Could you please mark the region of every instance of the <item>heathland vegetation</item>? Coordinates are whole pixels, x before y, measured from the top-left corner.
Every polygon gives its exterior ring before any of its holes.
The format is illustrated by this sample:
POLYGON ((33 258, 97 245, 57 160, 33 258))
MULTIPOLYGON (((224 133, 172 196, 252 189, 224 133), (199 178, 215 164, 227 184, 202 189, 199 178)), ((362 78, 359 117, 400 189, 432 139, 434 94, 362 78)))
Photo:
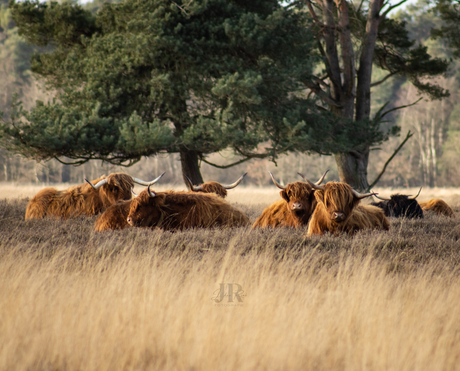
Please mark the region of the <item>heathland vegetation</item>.
MULTIPOLYGON (((458 203, 454 205, 456 219, 429 215, 423 220, 391 219, 391 230, 387 232, 363 231, 354 236, 305 238, 306 229, 253 230, 246 228, 195 230, 174 233, 138 228, 100 233, 93 232, 95 217, 67 220, 23 220, 27 198, 0 199, 0 370, 71 370, 198 369, 203 370, 304 369, 352 370, 361 369, 384 370, 453 370, 458 369, 460 349, 460 270, 458 203)), ((233 204, 247 213, 253 222, 266 205, 258 195, 258 188, 232 190, 233 204)), ((277 197, 277 190, 273 187, 271 196, 277 197)))
MULTIPOLYGON (((27 201, 47 183, 57 183, 58 189, 122 169, 114 165, 93 160, 76 167, 53 160, 38 163, 34 160, 54 146, 66 150, 62 141, 47 142, 58 131, 72 145, 74 118, 82 128, 99 122, 111 134, 111 122, 132 130, 143 122, 128 96, 115 89, 75 89, 75 95, 95 93, 101 104, 89 116, 65 115, 27 138, 36 144, 43 139, 29 160, 0 148, 0 326, 0 370, 253 370, 257 369, 290 370, 460 370, 460 195, 458 189, 460 182, 458 171, 458 62, 451 61, 449 75, 436 78, 434 86, 450 90, 449 98, 410 105, 419 98, 409 74, 388 80, 383 70, 374 69, 373 81, 382 82, 372 90, 371 118, 385 105, 386 121, 373 122, 384 133, 413 133, 374 188, 382 197, 398 191, 413 195, 424 185, 419 201, 441 197, 455 209, 454 219, 425 213, 425 219, 390 218, 390 231, 361 231, 354 235, 306 237, 307 228, 253 229, 249 227, 187 230, 175 232, 132 227, 118 231, 94 232, 96 216, 62 220, 52 219, 24 220, 27 201), (118 115, 117 122, 102 116, 109 111, 118 115), (103 100, 113 93, 117 101, 103 100)), ((234 130, 213 148, 207 135, 216 117, 203 117, 203 102, 220 107, 224 102, 198 89, 194 99, 198 126, 180 133, 180 138, 202 150, 192 162, 200 164, 204 179, 230 183, 248 171, 243 184, 230 191, 227 200, 254 221, 266 206, 280 198, 266 170, 272 170, 282 184, 298 180, 298 171, 314 181, 330 168, 326 181, 340 178, 332 156, 311 154, 306 146, 276 157, 277 166, 253 147, 254 158, 223 171, 204 162, 223 165, 244 160, 246 152, 235 155, 226 144, 240 134, 234 130), (202 128, 203 136, 194 141, 202 128)), ((12 92, 17 92, 27 112, 35 107, 39 124, 49 108, 59 111, 61 102, 52 99, 54 89, 45 94, 31 72, 30 57, 34 51, 43 52, 48 45, 26 45, 4 0, 0 0, 0 80, 4 88, 0 96, 0 108, 8 118, 15 108, 12 92), (51 103, 36 106, 35 99, 51 103)), ((56 32, 73 47, 76 56, 91 44, 83 37, 75 37, 72 21, 62 23, 62 8, 99 28, 100 46, 117 50, 116 64, 124 61, 116 43, 141 43, 131 50, 148 59, 148 50, 139 46, 154 40, 138 33, 149 20, 137 1, 124 1, 127 13, 116 13, 115 2, 106 2, 104 17, 96 24, 91 14, 103 7, 101 0, 84 5, 89 14, 74 8, 71 1, 56 9, 56 32)), ((415 49, 443 59, 453 55, 441 39, 431 39, 427 25, 441 29, 450 18, 441 19, 429 0, 422 0, 388 16, 403 40, 407 36, 399 26, 405 24, 415 49)), ((252 74, 251 44, 246 44, 238 61, 247 68, 245 79, 228 81, 217 89, 225 96, 231 86, 236 93, 228 110, 244 129, 247 97, 281 99, 288 104, 309 98, 304 95, 278 95, 271 91, 257 92, 258 80, 252 74)), ((170 152, 145 159, 123 170, 138 178, 151 179, 167 171, 154 190, 183 189, 181 151, 175 146, 170 152)), ((238 1, 208 1, 212 5, 240 4, 259 15, 253 18, 238 12, 242 25, 260 27, 257 34, 242 26, 242 35, 269 42, 272 29, 286 26, 278 1, 238 1), (260 20, 273 8, 278 12, 269 19, 260 20)), ((376 149, 369 145, 369 182, 376 178, 402 138, 390 137, 376 149)), ((205 39, 196 37, 213 29, 221 36, 236 24, 220 21, 200 29, 194 21, 165 31, 182 33, 181 46, 188 40, 198 44, 205 39), (186 39, 193 30, 196 38, 186 39)), ((102 72, 118 72, 107 64, 102 70, 81 69, 82 75, 65 76, 64 63, 59 87, 71 95, 70 81, 92 71, 95 85, 105 83, 102 72)), ((184 13, 206 11, 199 1, 167 1, 169 16, 180 18, 184 13)), ((139 74, 151 83, 142 67, 121 73, 128 92, 140 91, 147 97, 153 90, 134 84, 128 73, 139 74)), ((221 43, 207 45, 217 52, 214 67, 238 53, 238 41, 229 50, 221 43)), ((219 75, 188 81, 173 73, 174 81, 202 88, 219 75)), ((93 137, 80 137, 88 147, 81 147, 82 160, 95 154, 90 139, 99 136, 97 131, 88 130, 93 137)), ((108 135, 100 148, 109 156, 127 155, 109 151, 119 145, 108 135)), ((140 129, 136 138, 153 156, 158 148, 148 148, 149 137, 140 129)), ((289 63, 279 70, 294 80, 283 86, 288 89, 301 71, 288 71, 289 63)), ((237 139, 249 145, 256 133, 246 129, 237 139)), ((359 10, 353 17, 358 35, 365 20, 359 10)), ((292 137, 304 128, 285 121, 292 137)), ((257 114, 263 116, 276 106, 265 105, 257 114)), ((180 60, 165 56, 168 69, 180 60)), ((202 58, 191 46, 187 58, 202 58)), ((289 3, 306 11, 307 1, 289 3)), ((89 61, 69 58, 67 66, 89 61)), ((161 42, 170 46, 179 41, 167 37, 161 42)), ((264 56, 266 72, 273 73, 273 67, 264 56)), ((33 36, 49 36, 50 28, 41 33, 28 32, 33 36)), ((327 82, 316 80, 317 88, 326 88, 327 82)), ((75 160, 74 152, 58 160, 75 160)), ((294 109, 285 111, 294 119, 298 112, 294 109)), ((156 113, 172 113, 160 105, 156 113)), ((318 66, 313 64, 306 71, 319 72, 318 66)), ((156 80, 157 87, 168 82, 166 78, 156 80)), ((438 0, 448 10, 451 1, 438 0)), ((35 64, 44 71, 53 65, 35 64)), ((278 84, 267 80, 264 89, 278 84)), ((291 13, 294 21, 307 20, 291 13)), ((288 139, 281 132, 278 144, 288 139)), ((85 107, 87 96, 77 102, 85 107)), ((47 6, 37 2, 31 9, 47 6)), ((110 82, 118 82, 117 76, 111 75, 110 82)), ((193 73, 202 73, 195 63, 193 73)), ((173 108, 174 99, 164 101, 173 108)), ((102 65, 109 60, 95 58, 102 65)))

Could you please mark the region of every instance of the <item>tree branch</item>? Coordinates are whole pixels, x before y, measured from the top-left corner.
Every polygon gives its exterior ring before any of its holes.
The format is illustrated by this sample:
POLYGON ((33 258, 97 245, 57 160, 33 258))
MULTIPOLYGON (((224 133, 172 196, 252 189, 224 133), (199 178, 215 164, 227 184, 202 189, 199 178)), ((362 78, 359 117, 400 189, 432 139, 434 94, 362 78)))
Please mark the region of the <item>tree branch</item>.
MULTIPOLYGON (((379 16, 380 20, 383 20, 389 12, 395 8, 399 7, 401 5, 407 1, 408 0, 403 0, 398 3, 390 6, 389 7, 384 13, 379 16)), ((386 3, 384 6, 389 4, 390 3, 386 3)))
MULTIPOLYGON (((310 13, 313 19, 316 24, 323 28, 331 28, 331 26, 328 26, 321 22, 317 16, 315 11, 310 0, 302 0, 306 3, 310 13)), ((334 26, 333 28, 335 28, 334 26)))
POLYGON ((250 160, 254 158, 264 158, 267 156, 260 154, 262 155, 257 155, 251 156, 241 160, 235 162, 228 165, 218 165, 210 162, 205 159, 202 159, 200 160, 211 166, 221 169, 226 169, 231 167, 245 162, 250 160))
POLYGON ((341 107, 340 103, 336 101, 332 98, 325 92, 323 91, 319 85, 320 84, 315 84, 309 81, 303 81, 303 84, 313 91, 316 94, 327 103, 339 108, 341 107))
POLYGON ((396 149, 390 157, 386 162, 382 170, 376 178, 368 187, 366 191, 367 192, 369 192, 373 187, 380 179, 386 170, 387 167, 392 160, 401 149, 404 145, 409 139, 411 137, 415 134, 410 132, 410 130, 409 130, 404 140, 403 141, 396 149))
POLYGON ((410 104, 397 107, 396 107, 385 112, 381 115, 380 114, 380 119, 382 118, 389 113, 400 109, 405 108, 412 106, 416 104, 421 100, 424 98, 422 97, 421 96, 418 100, 410 104))
POLYGON ((371 84, 370 86, 372 87, 377 86, 381 84, 387 80, 389 78, 395 75, 398 72, 391 72, 382 79, 376 82, 372 83, 371 84))
POLYGON ((185 13, 185 15, 188 15, 186 11, 174 1, 172 0, 171 1, 172 3, 176 5, 179 9, 185 13))

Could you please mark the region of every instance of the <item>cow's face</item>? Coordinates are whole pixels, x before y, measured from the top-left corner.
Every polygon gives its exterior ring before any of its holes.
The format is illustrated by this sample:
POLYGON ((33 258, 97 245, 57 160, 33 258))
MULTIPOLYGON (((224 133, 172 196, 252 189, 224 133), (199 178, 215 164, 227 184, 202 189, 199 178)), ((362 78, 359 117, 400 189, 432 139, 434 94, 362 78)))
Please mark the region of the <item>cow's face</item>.
POLYGON ((107 178, 107 184, 104 184, 100 189, 101 195, 106 199, 106 203, 110 205, 122 200, 130 200, 132 195, 132 190, 134 186, 134 182, 131 176, 121 173, 110 174, 107 178))
POLYGON ((359 198, 354 193, 352 189, 348 184, 337 182, 328 182, 322 190, 316 190, 315 195, 316 199, 326 210, 328 217, 333 224, 341 224, 347 220, 355 207, 359 204, 359 198))
POLYGON ((281 197, 288 203, 288 208, 296 217, 301 218, 306 215, 311 216, 316 205, 316 200, 314 197, 315 192, 309 184, 301 182, 295 182, 287 185, 280 193, 281 197))
POLYGON ((161 206, 164 202, 164 194, 158 194, 154 197, 150 196, 147 190, 145 190, 140 193, 138 197, 134 198, 131 202, 129 213, 127 219, 128 224, 132 226, 139 227, 146 227, 155 226, 161 222, 162 215, 161 206))

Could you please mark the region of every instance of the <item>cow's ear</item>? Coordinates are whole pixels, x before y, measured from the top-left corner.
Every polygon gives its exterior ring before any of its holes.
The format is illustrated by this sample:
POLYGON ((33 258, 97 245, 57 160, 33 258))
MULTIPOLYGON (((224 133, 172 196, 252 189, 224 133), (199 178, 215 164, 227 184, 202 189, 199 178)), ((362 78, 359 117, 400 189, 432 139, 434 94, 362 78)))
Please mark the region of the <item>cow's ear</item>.
POLYGON ((287 193, 286 189, 282 189, 284 190, 280 191, 280 196, 287 202, 289 202, 289 197, 287 193))

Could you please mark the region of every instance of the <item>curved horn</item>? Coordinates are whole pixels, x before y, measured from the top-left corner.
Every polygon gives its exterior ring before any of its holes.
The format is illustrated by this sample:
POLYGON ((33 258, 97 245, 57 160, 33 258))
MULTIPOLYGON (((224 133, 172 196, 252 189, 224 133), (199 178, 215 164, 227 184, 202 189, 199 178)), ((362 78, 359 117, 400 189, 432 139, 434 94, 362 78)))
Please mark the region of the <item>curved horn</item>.
POLYGON ((131 189, 132 194, 136 197, 139 195, 135 193, 133 189, 131 189))
POLYGON ((248 173, 244 173, 241 177, 237 179, 234 183, 227 185, 222 184, 222 186, 226 189, 230 189, 234 188, 239 185, 239 184, 242 180, 247 174, 248 173))
POLYGON ((324 178, 324 177, 329 170, 320 178, 320 179, 317 183, 313 183, 309 180, 302 174, 298 172, 298 173, 313 189, 318 190, 324 190, 324 186, 320 186, 320 184, 324 178))
POLYGON ((419 191, 416 196, 410 197, 408 197, 408 199, 415 200, 419 195, 421 191, 422 187, 420 187, 419 191))
POLYGON ((272 173, 269 170, 270 177, 271 175, 272 180, 277 187, 281 189, 285 189, 285 187, 284 187, 277 182, 274 177, 272 173))
POLYGON ((185 175, 184 176, 188 184, 187 185, 190 190, 195 191, 200 191, 204 189, 200 186, 194 186, 191 180, 190 179, 190 178, 185 175))
POLYGON ((150 185, 148 185, 148 188, 147 188, 149 196, 151 197, 155 197, 157 195, 152 191, 150 189, 150 185))
POLYGON ((389 201, 392 199, 390 198, 386 198, 380 197, 376 194, 378 193, 375 193, 374 196, 379 199, 385 201, 389 201))
POLYGON ((323 181, 326 175, 329 171, 329 169, 325 171, 325 172, 319 180, 314 184, 319 185, 323 182, 323 181))
POLYGON ((103 185, 108 183, 108 182, 107 178, 104 179, 100 181, 96 184, 94 185, 89 181, 85 178, 85 181, 89 184, 90 184, 92 188, 96 190, 102 186, 103 185))
POLYGON ((135 178, 133 178, 133 181, 138 184, 146 186, 152 185, 158 181, 165 173, 165 172, 159 176, 155 179, 149 182, 145 181, 135 178))
POLYGON ((361 194, 356 191, 357 190, 352 189, 353 194, 359 199, 361 199, 372 196, 376 195, 376 193, 371 193, 361 194))

